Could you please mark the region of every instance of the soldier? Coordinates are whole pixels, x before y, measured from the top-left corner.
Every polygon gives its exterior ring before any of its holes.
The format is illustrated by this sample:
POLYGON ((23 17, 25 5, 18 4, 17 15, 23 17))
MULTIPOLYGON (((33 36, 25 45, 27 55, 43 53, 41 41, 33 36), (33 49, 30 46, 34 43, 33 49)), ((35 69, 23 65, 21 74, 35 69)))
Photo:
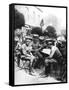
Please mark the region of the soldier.
POLYGON ((24 60, 27 60, 25 61, 29 63, 29 74, 33 74, 31 73, 32 71, 32 64, 34 57, 32 53, 31 54, 32 48, 32 38, 28 36, 26 38, 25 44, 22 45, 22 48, 23 56, 22 56, 24 60))
POLYGON ((41 47, 42 48, 39 41, 39 35, 38 34, 34 34, 33 37, 33 43, 32 48, 33 48, 32 52, 35 57, 36 57, 36 62, 35 60, 33 64, 35 65, 33 65, 35 69, 36 68, 40 68, 43 61, 42 62, 43 58, 43 57, 40 51, 41 51, 41 47))
POLYGON ((66 62, 67 64, 66 59, 66 41, 64 36, 60 36, 62 37, 58 37, 57 40, 56 46, 58 47, 62 55, 62 58, 60 62, 60 78, 57 78, 63 81, 66 80, 66 73, 67 75, 66 70, 66 66, 67 68, 66 62))
MULTIPOLYGON (((60 76, 60 72, 62 71, 60 69, 62 68, 60 67, 61 66, 61 62, 62 62, 62 55, 58 47, 56 46, 56 41, 54 45, 50 45, 51 48, 51 51, 50 54, 48 58, 50 60, 48 61, 50 64, 49 64, 50 65, 50 70, 47 70, 50 71, 51 70, 51 71, 53 71, 54 68, 55 72, 57 74, 58 77, 60 76)), ((47 71, 46 71, 47 72, 47 71)), ((49 72, 50 73, 50 72, 49 72)), ((51 73, 52 73, 52 72, 51 73)))
POLYGON ((24 55, 29 56, 29 53, 32 49, 31 45, 32 43, 32 38, 30 37, 26 37, 25 43, 22 45, 22 50, 24 55))

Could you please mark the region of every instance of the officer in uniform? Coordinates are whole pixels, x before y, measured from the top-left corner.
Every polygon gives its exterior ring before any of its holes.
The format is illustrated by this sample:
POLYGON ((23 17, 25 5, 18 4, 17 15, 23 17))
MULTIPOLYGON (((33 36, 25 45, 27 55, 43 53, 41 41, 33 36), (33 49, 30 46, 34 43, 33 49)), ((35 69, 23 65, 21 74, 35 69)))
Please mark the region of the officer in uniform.
POLYGON ((34 34, 33 37, 33 46, 32 44, 33 51, 32 51, 34 56, 36 57, 36 60, 34 64, 34 68, 40 68, 40 67, 42 63, 41 64, 43 57, 41 53, 41 48, 42 48, 40 44, 39 35, 38 34, 34 34))
POLYGON ((32 48, 32 37, 28 36, 26 36, 26 39, 25 44, 22 45, 22 50, 23 54, 22 59, 26 61, 26 63, 29 63, 29 74, 33 74, 31 73, 32 71, 32 64, 34 57, 32 53, 31 54, 32 48))

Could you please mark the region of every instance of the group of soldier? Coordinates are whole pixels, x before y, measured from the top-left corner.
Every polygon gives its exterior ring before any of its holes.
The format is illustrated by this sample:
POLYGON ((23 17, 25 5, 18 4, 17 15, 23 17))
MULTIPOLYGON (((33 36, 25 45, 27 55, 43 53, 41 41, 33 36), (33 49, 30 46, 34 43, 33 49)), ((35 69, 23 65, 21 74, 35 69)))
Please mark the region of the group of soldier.
POLYGON ((53 39, 55 38, 47 38, 44 36, 40 36, 37 34, 32 34, 30 35, 26 35, 25 37, 25 41, 23 36, 22 38, 21 36, 22 40, 19 39, 16 44, 15 47, 15 52, 14 56, 15 54, 15 59, 17 62, 18 67, 20 67, 20 62, 21 60, 23 64, 22 68, 26 68, 25 69, 27 68, 29 70, 29 74, 33 75, 31 74, 34 73, 34 68, 35 70, 37 69, 41 69, 43 66, 45 69, 40 75, 44 76, 43 75, 46 77, 50 75, 52 76, 53 75, 54 77, 54 74, 56 78, 63 81, 66 80, 66 41, 64 37, 63 36, 63 40, 62 40, 59 38, 53 39))

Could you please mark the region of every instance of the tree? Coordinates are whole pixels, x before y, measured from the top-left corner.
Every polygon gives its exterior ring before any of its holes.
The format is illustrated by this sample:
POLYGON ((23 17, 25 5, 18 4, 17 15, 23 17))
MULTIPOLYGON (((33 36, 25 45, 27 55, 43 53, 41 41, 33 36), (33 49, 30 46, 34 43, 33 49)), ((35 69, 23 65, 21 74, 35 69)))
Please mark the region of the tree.
POLYGON ((25 26, 25 19, 23 14, 18 11, 14 9, 15 13, 15 18, 14 16, 15 22, 15 24, 14 29, 21 28, 23 26, 25 26))
POLYGON ((38 34, 40 37, 42 34, 42 29, 39 27, 34 27, 31 31, 32 34, 38 34))
POLYGON ((57 37, 56 30, 53 26, 47 26, 47 27, 44 33, 45 33, 51 38, 56 38, 57 37))

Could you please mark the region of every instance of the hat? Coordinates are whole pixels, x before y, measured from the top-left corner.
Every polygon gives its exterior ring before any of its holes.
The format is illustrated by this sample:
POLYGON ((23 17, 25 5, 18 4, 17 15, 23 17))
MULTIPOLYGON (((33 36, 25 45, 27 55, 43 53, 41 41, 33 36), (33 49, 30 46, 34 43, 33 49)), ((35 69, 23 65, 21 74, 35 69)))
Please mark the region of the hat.
POLYGON ((42 36, 39 37, 40 40, 44 40, 44 37, 42 36))
POLYGON ((66 42, 65 37, 63 36, 59 36, 57 39, 57 41, 62 41, 66 42))
POLYGON ((39 35, 37 34, 33 34, 33 38, 39 38, 39 35))
POLYGON ((28 36, 27 36, 24 38, 31 40, 32 40, 32 37, 28 36))

